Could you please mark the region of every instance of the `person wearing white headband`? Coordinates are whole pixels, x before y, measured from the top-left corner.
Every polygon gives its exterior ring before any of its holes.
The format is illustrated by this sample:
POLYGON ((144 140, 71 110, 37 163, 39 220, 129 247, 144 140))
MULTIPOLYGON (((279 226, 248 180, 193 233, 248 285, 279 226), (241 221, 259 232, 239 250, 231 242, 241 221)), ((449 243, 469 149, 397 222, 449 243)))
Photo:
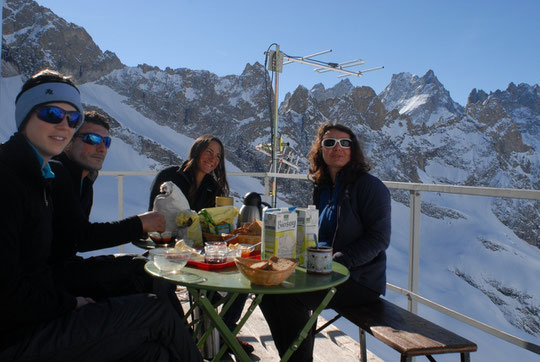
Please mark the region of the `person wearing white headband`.
POLYGON ((51 268, 51 253, 54 235, 52 226, 53 210, 50 185, 54 175, 49 166, 50 158, 61 153, 83 121, 83 110, 78 89, 69 78, 50 70, 45 70, 30 78, 23 86, 16 100, 15 116, 17 131, 8 141, 0 145, 0 199, 2 203, 0 210, 0 239, 5 257, 0 266, 0 361, 90 361, 125 360, 154 361, 158 360, 181 361, 202 361, 200 353, 182 320, 169 302, 158 298, 152 294, 136 294, 96 301, 84 296, 73 295, 58 281, 51 268))

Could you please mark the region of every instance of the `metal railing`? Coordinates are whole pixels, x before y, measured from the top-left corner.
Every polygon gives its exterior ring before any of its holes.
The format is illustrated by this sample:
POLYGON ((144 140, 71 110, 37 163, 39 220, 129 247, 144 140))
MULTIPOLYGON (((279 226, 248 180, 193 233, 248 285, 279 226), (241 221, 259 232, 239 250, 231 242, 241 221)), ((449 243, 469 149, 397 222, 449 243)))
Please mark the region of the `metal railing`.
MULTIPOLYGON (((383 181, 389 189, 409 191, 410 195, 410 219, 408 289, 403 288, 387 283, 388 289, 406 296, 408 301, 408 310, 417 314, 417 303, 421 303, 431 308, 498 338, 535 353, 540 354, 540 345, 538 345, 507 333, 489 325, 457 312, 423 297, 418 294, 420 247, 421 192, 432 192, 450 194, 459 194, 463 195, 536 200, 540 200, 540 190, 527 190, 500 188, 442 185, 414 183, 383 181)), ((283 178, 303 180, 308 180, 306 174, 284 174, 260 172, 261 173, 228 172, 227 176, 255 177, 264 179, 265 201, 270 201, 271 183, 272 178, 283 178)), ((136 171, 101 171, 99 175, 110 176, 116 176, 118 181, 118 206, 120 219, 124 218, 123 199, 123 181, 125 176, 147 176, 156 175, 155 171, 140 172, 136 171)))

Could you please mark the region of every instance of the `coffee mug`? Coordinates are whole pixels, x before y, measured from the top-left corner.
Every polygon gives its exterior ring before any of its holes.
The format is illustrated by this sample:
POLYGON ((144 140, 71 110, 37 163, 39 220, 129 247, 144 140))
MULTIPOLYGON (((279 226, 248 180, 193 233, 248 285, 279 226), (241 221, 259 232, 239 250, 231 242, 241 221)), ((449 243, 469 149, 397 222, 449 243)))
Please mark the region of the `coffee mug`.
POLYGON ((327 274, 331 273, 332 269, 332 247, 321 246, 320 248, 314 247, 307 247, 307 273, 323 274, 327 274))

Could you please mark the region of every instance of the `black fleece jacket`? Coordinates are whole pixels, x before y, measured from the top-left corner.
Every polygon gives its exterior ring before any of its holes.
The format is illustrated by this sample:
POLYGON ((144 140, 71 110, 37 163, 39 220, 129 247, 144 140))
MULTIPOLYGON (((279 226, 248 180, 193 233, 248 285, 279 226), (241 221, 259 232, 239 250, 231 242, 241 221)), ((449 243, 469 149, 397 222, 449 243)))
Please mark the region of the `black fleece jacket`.
POLYGON ((16 342, 28 327, 50 321, 74 309, 76 305, 76 298, 66 292, 55 282, 49 260, 53 235, 52 228, 52 206, 49 182, 43 178, 37 156, 23 135, 18 132, 5 143, 0 146, 0 169, 2 173, 0 180, 0 199, 2 203, 0 210, 0 240, 3 258, 0 264, 0 350, 16 342))
POLYGON ((190 206, 191 210, 199 211, 204 208, 215 207, 215 196, 225 196, 220 193, 218 184, 215 180, 212 175, 208 174, 204 177, 194 197, 190 197, 188 192, 191 185, 194 181, 194 175, 191 173, 182 171, 186 164, 187 160, 182 166, 171 166, 160 171, 156 176, 152 184, 151 188, 149 204, 149 210, 153 210, 153 203, 155 198, 160 192, 160 186, 167 181, 171 181, 177 186, 178 186, 188 201, 190 206))
POLYGON ((143 236, 142 223, 136 215, 119 221, 94 223, 88 222, 93 200, 93 183, 96 177, 85 177, 81 185, 82 168, 63 154, 49 163, 55 175, 52 197, 54 206, 53 229, 54 234, 53 253, 53 261, 57 264, 62 262, 80 252, 95 250, 117 246, 137 239, 143 236))

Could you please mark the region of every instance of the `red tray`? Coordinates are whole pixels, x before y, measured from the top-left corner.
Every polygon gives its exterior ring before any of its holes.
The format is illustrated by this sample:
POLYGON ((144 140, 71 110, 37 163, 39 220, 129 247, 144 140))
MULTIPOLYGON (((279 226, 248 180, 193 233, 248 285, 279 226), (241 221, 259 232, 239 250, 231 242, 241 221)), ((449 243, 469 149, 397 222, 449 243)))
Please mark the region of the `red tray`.
MULTIPOLYGON (((229 267, 235 266, 235 263, 233 258, 232 260, 227 262, 221 263, 211 263, 213 264, 208 263, 191 260, 189 260, 187 264, 196 268, 206 270, 212 270, 221 269, 229 267)), ((249 258, 254 259, 261 259, 261 255, 259 251, 254 251, 250 254, 249 258)))

